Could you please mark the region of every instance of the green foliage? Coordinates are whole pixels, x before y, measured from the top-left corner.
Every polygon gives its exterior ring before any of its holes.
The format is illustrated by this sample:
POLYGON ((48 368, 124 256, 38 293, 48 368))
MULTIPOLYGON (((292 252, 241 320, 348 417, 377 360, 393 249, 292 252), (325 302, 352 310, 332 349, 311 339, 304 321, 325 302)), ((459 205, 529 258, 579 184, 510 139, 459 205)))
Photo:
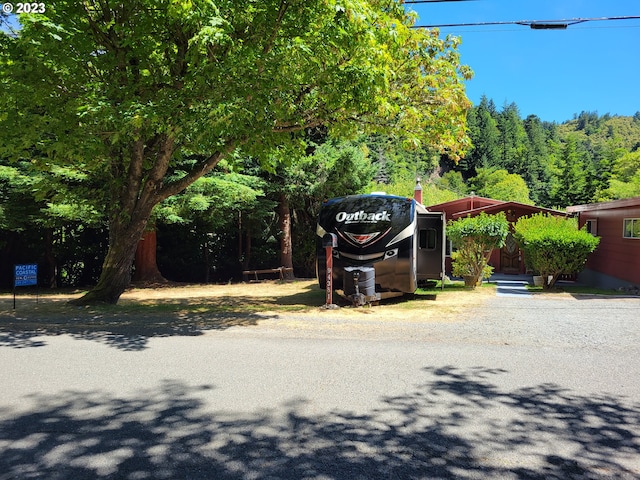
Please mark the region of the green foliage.
POLYGON ((493 269, 487 264, 493 249, 502 247, 509 232, 509 224, 503 211, 495 215, 488 215, 483 212, 479 216, 462 218, 455 221, 450 221, 447 226, 447 236, 457 250, 453 256, 453 275, 470 277, 469 286, 475 286, 478 281, 491 275, 493 269))
POLYGON ((468 193, 468 189, 467 185, 464 180, 461 172, 452 170, 445 173, 441 176, 437 184, 440 188, 445 189, 458 195, 460 198, 464 196, 468 193))
POLYGON ((198 223, 206 226, 210 231, 224 228, 234 217, 234 212, 251 209, 255 207, 258 198, 264 195, 262 189, 265 183, 258 178, 236 173, 219 173, 200 178, 191 185, 182 193, 166 200, 157 207, 155 213, 158 220, 164 223, 198 223))
POLYGON ((614 162, 612 172, 608 187, 597 192, 597 201, 605 201, 635 197, 640 195, 640 150, 632 152, 622 153, 614 162))
MULTIPOLYGON (((13 161, 28 160, 47 172, 53 164, 67 169, 80 164, 95 187, 94 196, 99 198, 109 222, 111 242, 101 280, 87 300, 115 302, 129 281, 127 263, 156 205, 188 187, 239 148, 266 161, 274 148, 299 141, 295 133, 321 126, 344 136, 362 132, 391 133, 413 148, 430 148, 457 157, 469 146, 464 123, 469 103, 465 96, 463 79, 471 77, 470 69, 460 65, 456 37, 441 38, 436 31, 411 28, 415 19, 400 2, 385 0, 349 0, 342 2, 221 1, 101 0, 82 1, 60 0, 47 5, 46 15, 21 15, 22 28, 16 36, 0 31, 0 157, 13 161), (187 167, 184 158, 198 158, 187 167)), ((206 198, 193 196, 192 207, 206 211, 206 198)))
POLYGON ((499 142, 499 150, 500 156, 497 160, 497 166, 504 168, 511 172, 518 173, 525 171, 526 167, 527 147, 527 135, 517 106, 514 102, 505 106, 502 111, 498 116, 497 120, 500 133, 499 142))
POLYGON ((543 277, 543 288, 547 289, 553 286, 561 274, 565 273, 569 274, 579 272, 585 265, 588 254, 595 250, 599 242, 599 238, 577 228, 577 220, 573 218, 556 217, 540 213, 527 217, 520 218, 516 224, 514 236, 520 247, 524 252, 527 262, 537 273, 543 277))
POLYGON ((495 105, 483 95, 480 104, 469 111, 468 116, 469 134, 473 146, 468 155, 460 161, 460 170, 464 172, 466 177, 474 176, 478 168, 495 165, 500 155, 499 145, 500 139, 500 132, 496 118, 496 112, 495 105))
POLYGON ((28 175, 24 164, 16 166, 12 166, 0 165, 0 229, 6 230, 19 231, 23 230, 29 227, 38 215, 38 206, 35 202, 32 194, 32 190, 34 185, 38 179, 32 175, 28 175))
POLYGON ((293 252, 293 262, 298 272, 306 276, 313 276, 315 272, 315 231, 317 219, 322 202, 330 198, 354 194, 363 193, 376 173, 377 167, 371 163, 370 151, 362 139, 351 141, 341 141, 330 137, 320 144, 316 144, 313 153, 303 156, 286 168, 279 168, 276 180, 272 177, 270 183, 275 195, 285 192, 293 212, 292 238, 293 252))
POLYGON ((476 177, 470 179, 468 188, 481 196, 506 201, 513 201, 528 204, 533 204, 529 196, 529 190, 523 178, 517 174, 510 174, 506 169, 488 168, 480 168, 476 177))
POLYGON ((577 141, 575 137, 569 137, 566 142, 561 148, 558 156, 552 166, 553 179, 550 198, 554 205, 562 207, 572 205, 588 203, 591 197, 587 190, 589 169, 590 164, 583 153, 579 151, 577 141))
POLYGON ((419 177, 425 178, 438 164, 439 156, 435 150, 426 147, 412 148, 393 135, 369 135, 361 139, 367 146, 372 164, 377 168, 375 182, 381 184, 395 184, 419 177))
MULTIPOLYGON (((541 206, 563 208, 569 205, 636 196, 638 191, 637 181, 622 173, 625 169, 620 163, 630 167, 635 172, 633 156, 640 148, 640 123, 637 118, 606 115, 600 116, 595 112, 583 112, 575 118, 560 125, 542 121, 532 114, 523 121, 515 104, 506 104, 499 112, 491 100, 483 97, 480 103, 468 112, 469 135, 473 146, 465 157, 456 166, 445 160, 443 164, 446 169, 452 168, 462 174, 469 190, 480 190, 473 183, 482 183, 482 178, 476 179, 482 168, 502 169, 521 176, 527 185, 531 201, 541 206)), ((482 193, 497 198, 508 198, 501 191, 482 193)))

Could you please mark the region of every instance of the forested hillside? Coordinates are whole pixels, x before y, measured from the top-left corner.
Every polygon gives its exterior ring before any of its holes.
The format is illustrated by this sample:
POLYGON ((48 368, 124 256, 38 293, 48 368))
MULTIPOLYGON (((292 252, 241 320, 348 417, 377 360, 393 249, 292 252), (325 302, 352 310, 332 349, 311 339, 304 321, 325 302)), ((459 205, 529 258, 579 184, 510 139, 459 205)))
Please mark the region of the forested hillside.
POLYGON ((464 194, 473 191, 479 195, 507 200, 530 201, 541 206, 563 208, 571 205, 625 198, 640 195, 640 111, 633 117, 612 116, 608 114, 600 116, 595 112, 583 112, 563 124, 544 122, 534 115, 522 119, 516 104, 510 104, 498 109, 490 99, 483 98, 479 105, 473 107, 468 114, 468 127, 473 147, 460 163, 444 162, 445 171, 440 178, 440 185, 464 194))

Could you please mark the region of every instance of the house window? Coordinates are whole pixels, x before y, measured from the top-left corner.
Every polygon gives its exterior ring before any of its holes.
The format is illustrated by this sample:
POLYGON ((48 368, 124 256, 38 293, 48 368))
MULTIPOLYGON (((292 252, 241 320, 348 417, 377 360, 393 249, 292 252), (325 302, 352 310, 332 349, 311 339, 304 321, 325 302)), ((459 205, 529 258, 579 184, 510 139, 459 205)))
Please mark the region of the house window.
POLYGON ((591 220, 586 220, 585 224, 585 228, 588 233, 590 233, 595 236, 597 235, 597 220, 595 219, 589 219, 591 220))
POLYGON ((640 239, 640 218, 636 218, 632 219, 623 219, 623 238, 636 238, 640 239))

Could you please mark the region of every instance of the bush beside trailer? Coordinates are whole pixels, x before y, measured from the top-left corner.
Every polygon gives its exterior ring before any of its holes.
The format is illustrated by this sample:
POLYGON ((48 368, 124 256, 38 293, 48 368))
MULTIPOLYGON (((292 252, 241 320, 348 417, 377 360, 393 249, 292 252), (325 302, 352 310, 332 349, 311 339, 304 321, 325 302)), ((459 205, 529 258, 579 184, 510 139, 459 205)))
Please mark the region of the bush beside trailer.
POLYGON ((327 235, 335 234, 337 238, 336 246, 332 248, 333 264, 331 278, 334 290, 341 291, 357 305, 406 293, 414 293, 420 284, 432 280, 443 280, 445 255, 445 214, 441 212, 429 212, 421 204, 410 198, 381 194, 368 194, 334 198, 323 203, 318 219, 317 230, 317 273, 320 287, 325 289, 327 284, 326 269, 326 247, 327 235))

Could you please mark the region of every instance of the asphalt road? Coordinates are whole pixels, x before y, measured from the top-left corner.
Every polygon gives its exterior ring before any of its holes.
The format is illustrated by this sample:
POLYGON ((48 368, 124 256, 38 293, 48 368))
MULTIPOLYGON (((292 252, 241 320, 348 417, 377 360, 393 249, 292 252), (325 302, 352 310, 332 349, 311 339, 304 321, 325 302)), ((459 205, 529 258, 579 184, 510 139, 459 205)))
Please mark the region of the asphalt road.
POLYGON ((254 325, 219 330, 155 334, 99 332, 54 335, 18 332, 0 334, 0 480, 15 479, 425 479, 436 478, 489 479, 638 479, 640 473, 640 299, 549 299, 495 296, 454 321, 388 322, 368 316, 337 320, 325 311, 310 317, 265 317, 254 325))

